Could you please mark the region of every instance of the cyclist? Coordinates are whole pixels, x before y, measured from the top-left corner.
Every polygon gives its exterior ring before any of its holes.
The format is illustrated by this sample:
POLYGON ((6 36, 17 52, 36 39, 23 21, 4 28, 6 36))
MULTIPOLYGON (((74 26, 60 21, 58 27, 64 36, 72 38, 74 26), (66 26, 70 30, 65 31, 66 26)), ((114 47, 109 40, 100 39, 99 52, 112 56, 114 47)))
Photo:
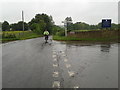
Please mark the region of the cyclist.
POLYGON ((46 29, 43 34, 44 34, 45 38, 46 43, 45 41, 46 44, 48 39, 49 33, 46 29))

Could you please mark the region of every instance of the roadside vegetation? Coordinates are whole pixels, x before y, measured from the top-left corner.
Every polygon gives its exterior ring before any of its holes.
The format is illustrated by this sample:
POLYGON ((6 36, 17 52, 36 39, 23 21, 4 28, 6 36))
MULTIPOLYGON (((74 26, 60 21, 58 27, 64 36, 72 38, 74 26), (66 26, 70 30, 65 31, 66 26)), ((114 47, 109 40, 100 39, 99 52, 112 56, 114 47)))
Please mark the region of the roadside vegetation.
POLYGON ((51 15, 50 16, 46 14, 36 14, 34 18, 31 19, 28 23, 24 22, 24 32, 23 29, 23 22, 21 21, 19 21, 16 23, 9 24, 9 22, 5 21, 2 23, 0 23, 0 29, 1 27, 2 31, 0 31, 0 36, 1 40, 3 43, 5 42, 17 40, 23 40, 28 39, 35 38, 43 36, 43 34, 44 30, 48 30, 50 33, 50 35, 53 35, 53 40, 68 41, 106 41, 116 41, 116 42, 120 39, 119 37, 120 33, 119 32, 120 24, 111 23, 111 28, 102 28, 101 25, 102 25, 100 21, 97 25, 90 25, 84 22, 78 22, 72 23, 72 18, 70 17, 65 18, 65 21, 69 22, 64 26, 55 25, 55 24, 51 15), (68 36, 65 36, 65 27, 67 30, 68 36))
MULTIPOLYGON (((111 23, 113 24, 111 24, 111 28, 102 28, 102 24, 101 22, 96 25, 90 25, 86 23, 82 22, 78 22, 74 23, 67 23, 66 30, 67 28, 67 36, 65 36, 65 32, 66 31, 62 30, 56 33, 53 37, 54 40, 65 41, 87 41, 94 42, 92 41, 97 42, 119 42, 120 38, 119 36, 120 34, 120 29, 119 31, 120 25, 120 24, 111 23)), ((71 17, 67 17, 65 20, 69 22, 72 22, 72 18, 71 17)))
POLYGON ((40 35, 31 31, 3 31, 0 35, 2 35, 2 43, 16 40, 22 40, 34 38, 40 37, 43 35, 40 35))
POLYGON ((43 36, 43 34, 44 30, 48 30, 50 33, 51 34, 53 26, 53 22, 54 23, 52 19, 52 16, 48 16, 47 14, 36 14, 34 18, 31 19, 28 23, 24 22, 24 30, 23 27, 23 21, 19 21, 16 23, 9 24, 9 22, 5 21, 3 22, 1 27, 2 29, 1 33, 0 34, 2 43, 10 41, 19 40, 23 40, 28 39, 35 38, 43 36))
POLYGON ((68 36, 67 37, 63 36, 62 37, 62 33, 60 37, 60 35, 57 35, 53 36, 54 41, 55 40, 64 41, 88 41, 101 42, 101 41, 104 42, 118 42, 119 38, 120 39, 118 35, 119 31, 120 30, 110 30, 112 31, 106 30, 101 30, 95 31, 97 30, 93 31, 89 31, 91 30, 87 31, 85 30, 84 32, 84 30, 81 32, 76 32, 73 34, 68 34, 68 36))

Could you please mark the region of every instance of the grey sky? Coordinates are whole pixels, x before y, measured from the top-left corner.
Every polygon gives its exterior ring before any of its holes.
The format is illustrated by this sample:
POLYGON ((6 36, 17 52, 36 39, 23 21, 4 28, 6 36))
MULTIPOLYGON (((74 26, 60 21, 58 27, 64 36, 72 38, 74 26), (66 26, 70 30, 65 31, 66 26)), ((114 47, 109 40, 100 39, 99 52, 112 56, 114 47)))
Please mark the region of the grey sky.
POLYGON ((2 2, 0 3, 1 9, 1 13, 0 22, 3 22, 5 20, 11 23, 13 23, 17 22, 21 20, 21 11, 24 10, 25 16, 25 21, 27 22, 31 20, 36 14, 41 13, 45 13, 49 15, 52 15, 55 22, 55 24, 59 25, 63 24, 60 22, 65 19, 65 18, 69 16, 72 17, 74 23, 75 22, 79 21, 81 22, 85 22, 89 24, 96 24, 100 22, 102 18, 111 18, 113 23, 118 23, 118 1, 120 0, 7 0, 0 0, 2 2))
POLYGON ((118 8, 118 22, 120 25, 120 3, 119 1, 118 8))

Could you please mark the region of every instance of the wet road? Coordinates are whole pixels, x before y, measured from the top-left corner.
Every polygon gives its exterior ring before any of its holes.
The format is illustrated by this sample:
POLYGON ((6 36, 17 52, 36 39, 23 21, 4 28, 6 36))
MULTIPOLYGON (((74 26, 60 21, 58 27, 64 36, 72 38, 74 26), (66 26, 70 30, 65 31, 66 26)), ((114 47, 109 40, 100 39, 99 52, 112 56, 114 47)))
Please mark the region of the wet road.
POLYGON ((23 41, 19 41, 11 42, 7 44, 3 44, 2 47, 2 87, 5 88, 57 88, 107 88, 117 88, 118 86, 118 45, 116 44, 95 44, 75 43, 67 43, 49 40, 49 43, 45 44, 43 38, 38 38, 36 39, 31 39, 23 41))

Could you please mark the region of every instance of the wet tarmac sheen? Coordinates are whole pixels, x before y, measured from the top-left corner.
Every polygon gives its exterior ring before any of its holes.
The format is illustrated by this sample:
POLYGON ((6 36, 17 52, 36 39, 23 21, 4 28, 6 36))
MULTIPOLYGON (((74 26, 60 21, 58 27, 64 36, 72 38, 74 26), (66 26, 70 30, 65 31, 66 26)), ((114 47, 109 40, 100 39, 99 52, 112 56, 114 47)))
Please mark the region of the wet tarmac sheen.
POLYGON ((99 44, 87 43, 79 43, 74 42, 70 43, 54 41, 49 39, 49 43, 44 43, 44 38, 37 38, 35 39, 31 39, 23 41, 18 41, 7 43, 2 45, 2 87, 5 88, 117 88, 118 86, 118 44, 114 43, 99 44))

